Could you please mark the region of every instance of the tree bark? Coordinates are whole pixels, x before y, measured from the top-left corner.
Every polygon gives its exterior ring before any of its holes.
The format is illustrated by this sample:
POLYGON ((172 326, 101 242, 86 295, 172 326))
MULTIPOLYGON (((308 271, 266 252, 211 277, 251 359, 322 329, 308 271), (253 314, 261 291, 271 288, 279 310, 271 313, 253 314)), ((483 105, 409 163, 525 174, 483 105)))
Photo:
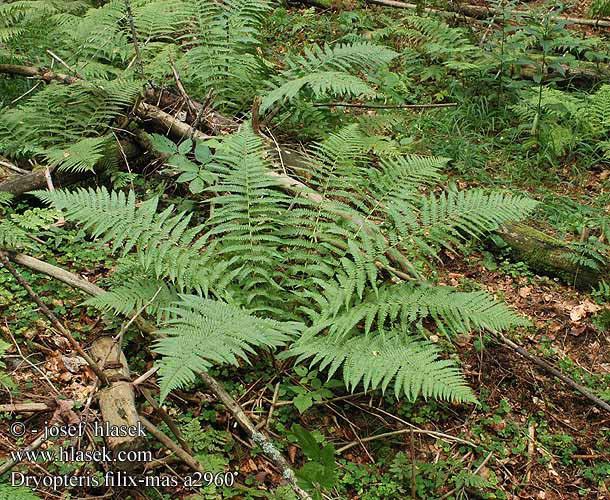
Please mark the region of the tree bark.
MULTIPOLYGON (((135 430, 140 428, 140 422, 136 407, 134 389, 130 379, 130 372, 126 358, 121 349, 120 342, 109 336, 101 336, 91 344, 91 353, 95 360, 102 368, 109 383, 99 391, 97 398, 103 421, 110 431, 121 429, 135 430)), ((108 447, 113 453, 115 458, 118 452, 141 449, 145 442, 144 438, 138 435, 116 436, 105 436, 108 447)), ((137 462, 119 461, 115 462, 117 468, 131 469, 139 464, 137 462)))
POLYGON ((503 241, 510 249, 510 253, 515 260, 524 261, 534 272, 559 278, 566 283, 581 289, 589 289, 597 284, 605 277, 610 276, 610 263, 597 270, 579 267, 569 256, 575 253, 565 242, 552 237, 538 230, 524 224, 509 224, 502 227, 497 233, 503 241))

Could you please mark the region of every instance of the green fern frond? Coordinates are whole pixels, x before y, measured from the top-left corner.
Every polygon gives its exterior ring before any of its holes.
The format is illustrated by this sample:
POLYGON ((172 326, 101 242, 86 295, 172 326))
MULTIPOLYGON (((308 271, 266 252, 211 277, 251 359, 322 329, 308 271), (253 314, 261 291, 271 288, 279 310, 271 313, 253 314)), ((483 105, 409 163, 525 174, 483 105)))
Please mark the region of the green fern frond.
POLYGON ((183 294, 182 299, 167 310, 173 316, 160 330, 160 334, 168 336, 156 342, 155 351, 163 356, 160 362, 161 396, 162 401, 174 388, 183 387, 194 380, 198 372, 205 371, 215 363, 237 365, 238 359, 247 360, 248 355, 253 354, 256 347, 275 347, 283 345, 298 333, 300 325, 292 323, 284 323, 255 317, 243 309, 225 303, 183 294))
POLYGON ((332 336, 308 337, 292 346, 288 354, 297 358, 297 363, 312 357, 310 366, 319 365, 320 370, 327 370, 329 379, 342 366, 345 385, 353 391, 361 382, 366 392, 370 389, 381 388, 384 392, 393 381, 394 394, 398 398, 404 395, 412 401, 420 395, 424 397, 460 402, 474 402, 475 398, 470 389, 465 383, 454 362, 440 359, 438 349, 431 343, 414 340, 403 332, 397 331, 380 334, 342 338, 332 336))
POLYGON ((134 279, 118 286, 113 286, 111 290, 87 300, 83 303, 105 312, 112 312, 118 315, 126 315, 134 313, 146 306, 144 311, 148 314, 156 317, 157 321, 162 321, 166 307, 178 299, 178 292, 161 280, 154 280, 146 277, 139 279, 134 279))
POLYGON ((349 293, 341 286, 337 287, 330 284, 320 304, 319 314, 314 318, 314 329, 318 331, 327 328, 331 334, 341 337, 351 334, 358 325, 362 325, 366 334, 376 329, 382 331, 396 324, 420 326, 423 319, 432 319, 439 329, 448 334, 465 333, 473 330, 504 331, 520 326, 527 326, 529 322, 515 313, 505 304, 494 300, 490 295, 483 291, 461 292, 449 287, 413 285, 408 282, 395 285, 382 287, 377 291, 369 294, 360 302, 344 305, 341 298, 349 293))
POLYGON ((276 78, 269 93, 263 98, 261 105, 261 111, 266 111, 279 102, 292 100, 305 88, 309 89, 314 98, 330 96, 374 96, 377 94, 364 80, 352 74, 361 71, 371 71, 388 63, 398 54, 388 48, 366 42, 349 44, 338 44, 332 47, 327 45, 323 47, 315 46, 305 49, 305 53, 301 56, 289 57, 286 62, 287 69, 283 71, 281 75, 276 78))
POLYGON ((305 89, 309 89, 316 100, 325 97, 374 97, 376 94, 375 90, 358 77, 345 73, 337 71, 326 71, 313 73, 287 82, 267 94, 262 101, 261 106, 261 112, 265 112, 275 104, 289 102, 297 96, 305 89))
POLYGON ((186 2, 190 29, 181 39, 189 49, 180 62, 181 70, 188 89, 193 91, 193 95, 203 97, 211 89, 215 91, 217 105, 232 108, 237 108, 251 101, 266 74, 267 65, 255 51, 260 44, 260 32, 264 18, 271 8, 271 2, 264 0, 226 0, 222 2, 210 2, 206 0, 186 2))
POLYGON ((409 214, 405 214, 404 221, 410 228, 406 243, 413 241, 424 255, 434 256, 438 247, 450 249, 464 241, 479 238, 497 229, 506 222, 522 220, 530 214, 538 204, 535 200, 520 195, 498 192, 487 192, 478 188, 466 191, 451 191, 438 195, 432 194, 423 198, 416 221, 409 219, 409 214))
MULTIPOLYGON (((138 83, 119 80, 94 83, 79 81, 67 86, 57 83, 50 84, 30 98, 25 104, 5 111, 0 118, 0 140, 8 154, 19 155, 45 154, 49 150, 52 157, 56 159, 58 154, 56 148, 74 148, 76 143, 87 138, 99 138, 107 133, 110 123, 123 114, 130 104, 134 102, 141 89, 138 83)), ((95 142, 86 142, 74 149, 84 154, 84 146, 92 147, 95 142)))
POLYGON ((239 280, 242 291, 251 292, 250 301, 257 295, 266 293, 265 285, 277 288, 273 275, 277 267, 285 260, 279 249, 282 243, 278 229, 281 224, 281 218, 289 206, 290 199, 278 189, 277 181, 269 175, 270 165, 265 156, 265 145, 246 123, 239 132, 225 139, 215 155, 214 170, 218 177, 218 182, 207 190, 216 194, 209 202, 214 205, 214 211, 206 226, 210 228, 205 235, 205 240, 216 239, 218 243, 217 250, 218 254, 227 260, 234 260, 232 267, 239 270, 239 280))
POLYGON ((40 500, 41 497, 39 497, 32 492, 32 490, 26 487, 21 487, 8 484, 0 484, 0 500, 40 500))
POLYGON ((32 247, 33 241, 29 236, 29 232, 20 227, 11 221, 7 220, 0 220, 0 249, 7 250, 20 250, 32 247))
POLYGON ((122 256, 136 248, 139 261, 143 269, 152 273, 156 279, 167 278, 181 289, 189 288, 200 290, 204 295, 208 293, 209 286, 206 254, 199 252, 204 243, 199 237, 202 226, 188 227, 192 214, 175 213, 173 205, 168 207, 157 215, 158 198, 152 198, 136 205, 135 193, 111 192, 103 187, 96 190, 80 188, 71 192, 63 190, 35 192, 36 196, 63 212, 68 220, 76 221, 102 243, 113 242, 112 251, 121 250, 122 256))
POLYGON ((304 54, 288 58, 286 64, 288 71, 295 75, 304 75, 317 72, 326 71, 350 72, 357 71, 371 71, 392 61, 398 54, 394 51, 386 47, 368 42, 356 42, 349 44, 326 45, 322 47, 315 45, 305 48, 304 54))
POLYGON ((60 170, 76 172, 93 171, 95 166, 106 156, 106 150, 111 139, 107 136, 93 138, 85 138, 65 148, 50 148, 45 151, 44 156, 48 163, 49 167, 56 167, 60 170))

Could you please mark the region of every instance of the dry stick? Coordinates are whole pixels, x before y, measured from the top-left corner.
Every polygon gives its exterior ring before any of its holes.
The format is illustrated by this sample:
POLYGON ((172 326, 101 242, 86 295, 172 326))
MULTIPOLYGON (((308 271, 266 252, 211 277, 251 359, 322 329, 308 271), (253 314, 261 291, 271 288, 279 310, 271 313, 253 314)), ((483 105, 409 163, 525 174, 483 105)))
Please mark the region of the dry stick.
MULTIPOLYGON (((241 427, 252 436, 253 440, 258 444, 271 461, 281 469, 283 477, 288 481, 295 492, 303 499, 310 499, 309 494, 297 485, 294 473, 290 465, 271 441, 263 434, 257 431, 254 425, 238 404, 227 392, 219 382, 207 373, 200 373, 201 378, 209 388, 227 408, 241 427)), ((11 258, 16 262, 31 269, 45 274, 94 296, 105 293, 103 289, 72 273, 58 267, 24 254, 14 254, 11 258)), ((155 328, 147 321, 139 317, 135 323, 144 334, 151 337, 155 335, 155 328)), ((7 255, 0 251, 0 257, 7 255)), ((144 374, 141 378, 149 374, 144 374)))
POLYGON ((130 2, 129 0, 124 1, 126 10, 127 18, 129 24, 134 46, 136 61, 140 75, 140 76, 143 81, 145 77, 144 73, 144 69, 139 46, 138 41, 136 28, 130 2))
POLYGON ((24 403, 2 404, 0 406, 0 412, 3 413, 25 413, 32 412, 30 413, 52 411, 53 409, 51 406, 45 403, 37 403, 24 403))
POLYGON ((294 491, 298 494, 300 498, 307 499, 311 498, 308 493, 298 486, 294 473, 290 465, 271 441, 263 434, 256 430, 255 426, 240 406, 227 392, 221 384, 207 373, 201 372, 199 375, 205 383, 223 403, 231 413, 240 426, 249 433, 254 441, 273 462, 281 469, 283 478, 289 482, 294 491))
POLYGON ((41 310, 62 335, 68 340, 71 345, 88 364, 103 384, 107 384, 107 378, 103 372, 95 362, 82 348, 72 335, 63 325, 41 300, 28 283, 15 268, 5 254, 0 254, 0 260, 9 272, 26 291, 32 300, 38 305, 41 310))
POLYGON ((29 66, 6 64, 0 64, 0 73, 5 73, 35 78, 39 78, 46 82, 55 81, 68 84, 74 83, 79 80, 77 77, 67 75, 53 72, 53 71, 35 67, 29 66))
MULTIPOLYGON (((375 413, 349 401, 347 403, 359 409, 367 412, 383 420, 377 412, 381 413, 396 420, 406 426, 413 429, 416 433, 426 435, 450 442, 456 442, 470 446, 474 448, 478 447, 478 445, 471 441, 448 434, 438 431, 432 431, 419 428, 413 424, 405 420, 400 417, 386 411, 378 407, 374 407, 375 413)), ((368 407, 371 407, 370 402, 368 407)))
POLYGON ((609 404, 593 394, 587 389, 562 373, 560 371, 544 360, 536 356, 531 354, 525 349, 504 336, 502 333, 495 333, 496 337, 500 342, 502 344, 509 347, 535 364, 549 372, 583 395, 598 406, 610 413, 610 404, 609 404))
POLYGON ((346 107, 355 108, 378 109, 419 109, 442 108, 456 107, 458 103, 448 103, 426 104, 412 104, 396 105, 374 104, 346 103, 341 102, 336 103, 323 103, 313 104, 313 107, 346 107))
POLYGON ((31 173, 30 171, 23 169, 22 169, 11 163, 3 159, 0 159, 0 166, 2 166, 11 170, 19 174, 27 174, 31 173))
MULTIPOLYGON (((19 355, 23 361, 35 371, 39 373, 51 388, 55 392, 57 396, 61 396, 60 392, 51 381, 47 375, 37 366, 31 362, 29 360, 26 356, 24 356, 22 351, 19 345, 10 330, 7 331, 10 336, 12 341, 16 348, 19 355)), ((8 324, 7 327, 8 330, 8 324)))
MULTIPOLYGON (((395 431, 392 431, 363 438, 351 442, 336 450, 340 454, 360 444, 384 438, 408 433, 423 434, 431 434, 431 432, 426 430, 409 427, 408 428, 395 431)), ((451 437, 456 440, 458 439, 451 436, 451 437)))
MULTIPOLYGON (((38 449, 41 445, 47 441, 46 432, 43 431, 32 443, 22 450, 22 455, 16 454, 14 455, 24 457, 27 453, 38 449)), ((18 460, 11 458, 0 466, 0 477, 9 471, 22 460, 18 460)))
POLYGON ((179 429, 176 425, 174 421, 160 405, 155 401, 151 394, 149 390, 141 388, 141 392, 147 401, 149 403, 159 416, 167 425, 178 441, 182 447, 188 454, 192 456, 193 452, 188 444, 184 439, 182 434, 179 429))
POLYGON ((173 452, 180 459, 195 471, 204 472, 202 466, 198 463, 194 457, 178 446, 165 434, 144 417, 140 415, 140 420, 142 424, 156 439, 173 452))
POLYGON ((416 492, 416 472, 415 453, 415 449, 414 434, 413 429, 411 429, 410 436, 410 447, 411 463, 412 461, 411 468, 411 495, 413 499, 417 499, 416 492))
POLYGON ((133 381, 132 384, 133 386, 137 386, 143 383, 144 382, 153 375, 159 370, 159 367, 153 367, 142 375, 133 381))
POLYGON ((51 50, 47 49, 46 51, 51 57, 57 61, 76 76, 77 78, 81 79, 82 77, 70 66, 62 59, 57 55, 53 52, 51 50))

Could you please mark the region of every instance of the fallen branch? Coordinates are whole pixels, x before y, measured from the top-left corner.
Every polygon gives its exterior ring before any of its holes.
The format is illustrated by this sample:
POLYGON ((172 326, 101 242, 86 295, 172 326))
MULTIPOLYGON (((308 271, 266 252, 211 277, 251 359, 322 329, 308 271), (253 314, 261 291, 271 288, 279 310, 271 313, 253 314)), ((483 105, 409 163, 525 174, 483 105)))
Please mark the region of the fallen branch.
MULTIPOLYGON (((42 431, 38 436, 32 443, 23 449, 21 454, 15 454, 15 456, 20 457, 26 457, 29 452, 36 450, 42 446, 47 440, 46 432, 42 431)), ((22 460, 11 458, 0 466, 0 477, 8 472, 16 465, 22 460)))
POLYGON ((0 404, 0 413, 31 413, 53 411, 54 407, 46 403, 22 403, 4 404, 0 404))
POLYGON ((140 416, 140 421, 146 430, 160 442, 174 453, 177 457, 194 470, 203 473, 205 472, 201 465, 197 461, 196 459, 183 449, 177 445, 164 433, 155 426, 148 420, 144 416, 140 416))
POLYGON ((0 73, 5 73, 40 79, 48 83, 52 81, 56 81, 63 83, 70 84, 78 81, 78 77, 71 76, 54 72, 46 69, 29 66, 6 64, 0 64, 0 73))
MULTIPOLYGON (((350 449, 363 443, 395 436, 404 434, 408 433, 419 434, 423 434, 430 435, 432 431, 428 431, 424 429, 409 427, 409 428, 383 433, 353 441, 337 449, 337 453, 340 454, 350 449)), ((476 444, 468 442, 464 440, 459 440, 464 444, 468 444, 471 446, 476 448, 476 444)), ((460 438, 454 438, 457 442, 460 438)))
POLYGON ((29 284, 13 266, 6 254, 0 252, 0 260, 4 266, 15 279, 26 291, 30 297, 38 306, 45 316, 50 320, 53 325, 68 341, 74 350, 85 360, 101 382, 104 384, 108 382, 107 378, 99 366, 82 348, 70 332, 47 307, 33 290, 29 284))
POLYGON ((338 103, 323 103, 313 104, 313 107, 349 107, 354 108, 377 109, 419 109, 442 108, 456 107, 458 103, 448 103, 426 104, 408 104, 396 105, 374 104, 346 103, 340 102, 338 103))
POLYGON ((21 175, 28 174, 31 172, 30 171, 22 169, 11 163, 2 158, 0 158, 0 166, 4 167, 15 172, 21 175))
POLYGON ((610 273, 610 263, 597 269, 587 268, 580 266, 570 257, 574 255, 575 251, 567 242, 557 239, 527 225, 514 223, 505 225, 497 231, 498 236, 508 247, 514 259, 525 262, 533 271, 543 274, 557 276, 565 282, 580 289, 590 289, 610 273))
MULTIPOLYGON (((502 10, 489 6, 468 5, 459 3, 451 3, 446 6, 446 10, 430 8, 422 8, 421 11, 429 13, 434 13, 446 16, 451 16, 457 14, 462 14, 468 17, 479 19, 485 19, 490 18, 502 13, 502 10)), ((610 28, 610 20, 598 19, 591 19, 557 15, 557 19, 564 20, 567 24, 574 24, 592 26, 600 28, 610 28)), ((416 4, 404 2, 396 0, 368 0, 369 3, 390 7, 412 10, 416 10, 422 7, 416 4)), ((531 18, 536 17, 535 13, 524 10, 516 10, 511 13, 515 16, 519 16, 531 18)))
POLYGON ((610 404, 609 404, 598 397, 592 394, 589 390, 561 372, 546 361, 530 353, 525 349, 506 337, 501 333, 497 332, 495 336, 499 343, 512 349, 530 361, 558 378, 594 403, 594 404, 610 413, 610 404))

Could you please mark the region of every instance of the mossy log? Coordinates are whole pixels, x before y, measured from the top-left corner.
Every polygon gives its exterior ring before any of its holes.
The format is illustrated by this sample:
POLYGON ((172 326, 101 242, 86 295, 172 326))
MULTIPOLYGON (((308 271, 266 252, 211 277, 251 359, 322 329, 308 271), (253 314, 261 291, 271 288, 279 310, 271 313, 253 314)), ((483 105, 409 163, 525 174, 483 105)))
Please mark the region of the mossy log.
POLYGON ((579 266, 573 260, 574 250, 566 243, 523 223, 507 224, 497 231, 497 234, 505 244, 514 260, 523 261, 534 271, 540 274, 547 275, 559 278, 566 283, 581 289, 589 289, 599 283, 602 279, 610 277, 610 264, 596 270, 579 266))

